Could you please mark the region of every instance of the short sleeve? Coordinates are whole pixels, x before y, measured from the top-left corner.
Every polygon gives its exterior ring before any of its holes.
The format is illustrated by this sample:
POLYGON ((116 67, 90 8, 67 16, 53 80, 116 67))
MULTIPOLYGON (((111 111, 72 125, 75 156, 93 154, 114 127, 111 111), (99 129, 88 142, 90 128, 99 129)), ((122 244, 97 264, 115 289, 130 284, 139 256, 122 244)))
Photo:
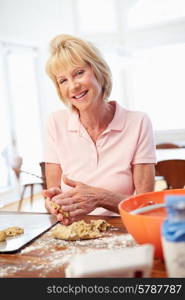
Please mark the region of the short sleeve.
POLYGON ((142 118, 139 130, 138 140, 134 156, 132 162, 132 164, 149 163, 156 163, 156 151, 154 139, 154 135, 153 131, 152 124, 149 118, 145 113, 142 118))
POLYGON ((59 158, 57 152, 57 146, 56 133, 56 129, 54 119, 52 113, 47 120, 44 127, 44 134, 43 159, 44 162, 52 163, 56 163, 58 164, 60 163, 59 158))

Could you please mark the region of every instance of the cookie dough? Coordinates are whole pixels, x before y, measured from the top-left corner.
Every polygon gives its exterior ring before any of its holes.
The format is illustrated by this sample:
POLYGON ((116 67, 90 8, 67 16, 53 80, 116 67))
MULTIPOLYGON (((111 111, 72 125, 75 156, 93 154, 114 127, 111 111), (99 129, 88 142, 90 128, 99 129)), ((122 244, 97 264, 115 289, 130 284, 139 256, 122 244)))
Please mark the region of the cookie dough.
POLYGON ((53 201, 50 201, 50 206, 51 208, 56 210, 56 211, 60 213, 66 218, 70 217, 69 216, 69 213, 68 212, 64 212, 60 206, 61 205, 59 205, 53 201))
POLYGON ((10 227, 4 230, 6 234, 7 237, 17 236, 18 235, 24 233, 24 229, 20 227, 14 226, 15 227, 10 227))
POLYGON ((6 235, 5 231, 0 231, 0 242, 1 242, 5 241, 7 236, 6 235))
POLYGON ((101 232, 105 231, 112 226, 104 220, 100 219, 97 220, 91 221, 92 229, 95 230, 93 229, 97 230, 96 229, 100 231, 101 232))
POLYGON ((91 220, 90 223, 86 223, 86 222, 82 220, 77 222, 75 222, 68 226, 63 225, 59 224, 56 227, 52 232, 52 236, 55 238, 65 240, 69 240, 73 241, 75 240, 92 239, 96 238, 101 237, 103 231, 105 231, 112 226, 105 221, 100 219, 98 220, 91 220))

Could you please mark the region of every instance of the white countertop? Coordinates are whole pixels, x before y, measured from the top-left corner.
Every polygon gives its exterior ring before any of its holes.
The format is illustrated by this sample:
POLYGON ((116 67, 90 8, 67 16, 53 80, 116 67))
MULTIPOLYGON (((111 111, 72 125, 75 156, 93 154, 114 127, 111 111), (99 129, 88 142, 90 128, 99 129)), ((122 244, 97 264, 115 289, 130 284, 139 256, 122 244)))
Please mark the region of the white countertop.
POLYGON ((185 148, 177 148, 173 149, 157 149, 156 152, 157 157, 157 161, 173 159, 185 159, 185 148))

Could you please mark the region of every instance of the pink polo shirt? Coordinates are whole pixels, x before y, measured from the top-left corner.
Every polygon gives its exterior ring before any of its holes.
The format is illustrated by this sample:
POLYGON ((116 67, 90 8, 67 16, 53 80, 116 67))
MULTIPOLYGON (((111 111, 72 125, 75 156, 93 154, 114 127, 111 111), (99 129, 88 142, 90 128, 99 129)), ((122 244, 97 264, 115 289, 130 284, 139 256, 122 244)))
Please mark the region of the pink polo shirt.
MULTIPOLYGON (((47 121, 45 133, 44 158, 44 162, 60 164, 64 174, 71 179, 83 182, 89 185, 104 188, 111 191, 121 193, 125 195, 132 195, 135 191, 132 174, 132 165, 144 163, 156 163, 155 148, 152 126, 149 118, 145 113, 136 111, 130 111, 123 108, 115 101, 111 101, 116 107, 115 113, 113 118, 106 129, 99 136, 95 145, 80 121, 77 113, 66 110, 62 110, 52 113, 49 117, 47 121)), ((99 208, 93 211, 93 214, 110 214, 110 212, 102 208, 99 208)), ((70 188, 61 181, 61 188, 64 191, 70 188)))

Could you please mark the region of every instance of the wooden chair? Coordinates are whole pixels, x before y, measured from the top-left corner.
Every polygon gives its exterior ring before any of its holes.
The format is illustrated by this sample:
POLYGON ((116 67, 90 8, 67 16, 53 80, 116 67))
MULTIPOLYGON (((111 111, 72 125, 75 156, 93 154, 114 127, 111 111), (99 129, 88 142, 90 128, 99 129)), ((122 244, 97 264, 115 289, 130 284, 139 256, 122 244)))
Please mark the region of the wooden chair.
POLYGON ((20 174, 22 172, 31 175, 40 179, 39 181, 34 181, 24 184, 23 187, 21 194, 21 195, 18 207, 18 211, 20 211, 22 206, 22 203, 24 198, 24 194, 27 188, 30 188, 30 197, 31 207, 33 203, 34 191, 34 186, 37 185, 41 185, 42 189, 46 189, 47 187, 46 183, 45 168, 45 162, 41 162, 39 163, 41 170, 41 177, 31 173, 20 170, 20 174))
POLYGON ((42 186, 42 182, 38 182, 34 181, 32 182, 31 182, 23 184, 23 186, 19 202, 18 207, 18 211, 21 211, 22 205, 24 198, 25 193, 27 189, 30 189, 30 202, 32 207, 33 203, 34 193, 34 188, 37 184, 38 185, 42 186))
POLYGON ((44 190, 46 188, 45 169, 45 163, 43 162, 40 163, 41 172, 42 176, 38 176, 34 174, 22 170, 21 168, 23 160, 21 156, 17 155, 18 156, 15 156, 12 162, 12 168, 15 173, 17 179, 19 184, 19 188, 21 186, 22 188, 18 205, 18 211, 21 211, 22 205, 26 191, 29 189, 30 191, 30 201, 32 207, 34 195, 34 188, 36 185, 40 185, 44 190), (22 184, 21 183, 21 173, 30 175, 32 177, 28 179, 25 180, 27 181, 22 184), (36 179, 37 177, 37 181, 36 179))
POLYGON ((167 185, 167 189, 173 189, 184 188, 185 186, 185 160, 177 159, 173 160, 166 160, 160 161, 156 164, 155 168, 156 172, 156 176, 163 176, 164 180, 165 180, 167 185))
POLYGON ((182 148, 178 145, 173 143, 160 143, 162 144, 157 144, 156 147, 156 149, 169 149, 182 148))
POLYGON ((42 177, 43 182, 42 183, 42 187, 43 189, 47 189, 46 179, 45 170, 45 162, 41 162, 39 163, 40 165, 42 177))

